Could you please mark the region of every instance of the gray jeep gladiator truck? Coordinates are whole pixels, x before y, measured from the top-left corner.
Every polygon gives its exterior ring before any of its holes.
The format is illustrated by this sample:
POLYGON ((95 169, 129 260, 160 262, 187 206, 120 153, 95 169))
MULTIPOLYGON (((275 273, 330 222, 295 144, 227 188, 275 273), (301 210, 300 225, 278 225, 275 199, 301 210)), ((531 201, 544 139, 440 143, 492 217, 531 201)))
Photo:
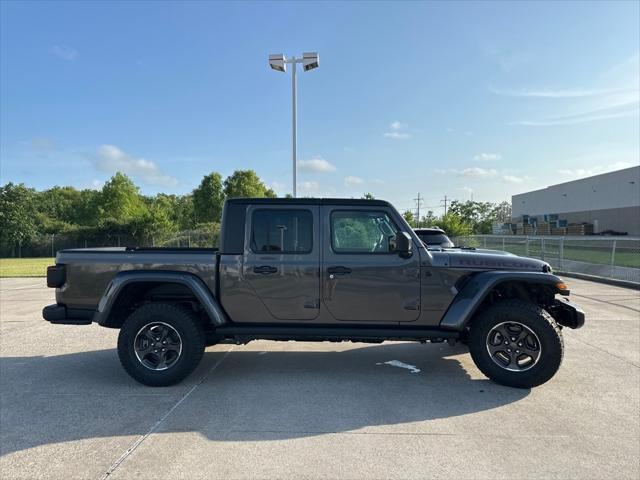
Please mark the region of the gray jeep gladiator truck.
POLYGON ((568 300, 569 290, 545 262, 535 259, 451 249, 429 251, 399 213, 386 201, 341 199, 228 199, 223 210, 219 249, 137 248, 76 249, 60 251, 47 274, 47 285, 56 289, 56 304, 44 308, 42 317, 53 324, 91 324, 120 329, 117 349, 122 366, 135 380, 150 386, 164 386, 180 382, 197 367, 206 346, 221 343, 245 344, 256 339, 312 341, 344 341, 380 343, 384 341, 465 342, 475 363, 486 376, 503 385, 528 388, 543 384, 555 374, 563 358, 562 327, 579 328, 584 324, 584 312, 568 300))

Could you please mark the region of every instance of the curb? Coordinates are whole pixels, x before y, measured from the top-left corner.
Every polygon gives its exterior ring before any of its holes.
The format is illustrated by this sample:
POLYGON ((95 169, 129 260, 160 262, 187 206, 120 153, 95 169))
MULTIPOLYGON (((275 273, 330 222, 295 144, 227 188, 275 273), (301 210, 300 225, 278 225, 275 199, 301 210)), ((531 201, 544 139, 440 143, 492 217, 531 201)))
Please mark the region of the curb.
POLYGON ((585 280, 607 284, 622 287, 640 290, 640 283, 624 280, 608 278, 585 274, 569 272, 557 271, 552 272, 559 275, 585 280))

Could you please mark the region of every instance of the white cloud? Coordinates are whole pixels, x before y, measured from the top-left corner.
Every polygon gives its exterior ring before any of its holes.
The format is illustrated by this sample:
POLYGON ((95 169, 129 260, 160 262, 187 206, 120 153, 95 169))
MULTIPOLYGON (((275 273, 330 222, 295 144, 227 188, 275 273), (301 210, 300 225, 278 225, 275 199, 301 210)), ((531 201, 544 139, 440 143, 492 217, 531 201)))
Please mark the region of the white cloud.
POLYGON ((472 194, 476 191, 472 188, 467 186, 464 186, 459 189, 469 194, 472 194))
POLYGON ((393 139, 398 140, 403 140, 412 138, 412 135, 408 133, 404 132, 401 132, 394 131, 390 132, 386 132, 384 133, 384 137, 393 139))
POLYGON ((507 90, 495 89, 491 88, 492 93, 505 96, 524 97, 557 98, 570 98, 596 96, 617 92, 616 90, 610 89, 554 89, 529 90, 525 89, 519 90, 507 90))
POLYGON ((30 143, 31 148, 39 152, 51 152, 57 150, 57 145, 56 141, 52 138, 48 137, 38 137, 31 139, 30 143))
POLYGON ((317 156, 307 160, 298 160, 298 167, 300 171, 305 172, 324 173, 336 171, 336 167, 332 164, 320 156, 317 156))
POLYGON ((635 165, 631 162, 619 161, 606 165, 594 165, 587 168, 565 169, 559 169, 558 173, 565 176, 573 178, 582 178, 627 168, 635 165))
POLYGON ((494 177, 498 174, 497 170, 493 169, 486 169, 478 167, 469 167, 457 172, 459 176, 474 178, 485 178, 494 177))
POLYGON ((499 160, 503 157, 499 154, 495 153, 479 153, 473 157, 474 160, 479 161, 494 161, 499 160))
POLYGON ((119 171, 134 177, 149 185, 169 186, 173 186, 178 183, 177 179, 162 172, 155 162, 141 158, 137 158, 126 153, 117 147, 112 145, 102 145, 97 150, 96 154, 92 155, 91 159, 94 166, 98 169, 107 173, 112 174, 119 171))
POLYGON ((271 181, 271 188, 275 190, 276 191, 281 191, 285 189, 286 185, 282 182, 277 181, 273 181, 272 183, 271 181))
POLYGON ((640 91, 627 92, 624 96, 612 96, 598 102, 600 106, 598 107, 567 114, 549 117, 536 120, 522 120, 510 123, 513 125, 528 126, 545 126, 568 125, 638 115, 640 103, 640 91))
POLYGON ((89 188, 95 190, 101 190, 104 185, 104 181, 98 180, 99 179, 94 179, 91 183, 89 188))
POLYGON ((524 182, 524 178, 512 175, 503 175, 502 177, 504 181, 508 182, 509 183, 520 184, 524 182))
POLYGON ((302 191, 302 193, 306 193, 308 194, 315 193, 319 191, 320 187, 319 183, 316 181, 304 181, 298 183, 298 190, 302 191))
POLYGON ((390 131, 384 133, 383 136, 386 138, 397 140, 403 140, 412 138, 412 135, 404 130, 407 128, 407 125, 400 122, 396 120, 390 124, 390 131))
POLYGON ((79 55, 78 51, 68 46, 62 45, 56 45, 51 48, 51 52, 56 56, 66 61, 74 61, 79 55))
POLYGON ((640 83, 640 55, 637 54, 611 67, 594 80, 594 86, 589 88, 546 89, 532 90, 491 90, 495 93, 515 97, 526 97, 546 99, 548 104, 556 110, 549 115, 538 118, 529 118, 511 122, 510 125, 531 126, 549 126, 577 124, 633 116, 637 116, 640 111, 640 91, 638 87, 640 83))
POLYGON ((355 176, 346 176, 344 179, 344 183, 346 187, 351 187, 364 184, 365 183, 363 179, 359 177, 355 176))

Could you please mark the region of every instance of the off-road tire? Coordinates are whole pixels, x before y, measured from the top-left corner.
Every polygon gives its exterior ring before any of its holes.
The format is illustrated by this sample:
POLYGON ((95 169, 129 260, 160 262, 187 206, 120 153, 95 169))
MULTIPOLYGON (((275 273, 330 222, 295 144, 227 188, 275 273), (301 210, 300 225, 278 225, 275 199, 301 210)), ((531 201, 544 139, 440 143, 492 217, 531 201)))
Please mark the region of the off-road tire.
POLYGON ((468 338, 470 353, 477 367, 488 377, 497 383, 507 386, 519 388, 531 388, 542 384, 552 378, 559 368, 563 359, 564 349, 562 333, 560 328, 551 315, 542 308, 534 304, 520 300, 506 300, 492 306, 478 315, 472 320, 468 338), (511 371, 502 367, 492 359, 487 346, 487 338, 493 328, 504 322, 516 322, 526 327, 535 333, 540 344, 540 354, 536 364, 524 371, 511 371))
POLYGON ((150 386, 168 386, 178 383, 191 374, 198 365, 203 355, 205 347, 205 335, 202 323, 190 309, 179 305, 164 303, 150 303, 140 307, 132 313, 125 321, 120 331, 118 339, 118 355, 122 365, 127 373, 140 383, 150 386), (153 370, 145 366, 136 354, 134 343, 139 332, 147 326, 156 322, 160 322, 169 326, 179 334, 181 349, 179 356, 171 366, 163 370, 153 370))

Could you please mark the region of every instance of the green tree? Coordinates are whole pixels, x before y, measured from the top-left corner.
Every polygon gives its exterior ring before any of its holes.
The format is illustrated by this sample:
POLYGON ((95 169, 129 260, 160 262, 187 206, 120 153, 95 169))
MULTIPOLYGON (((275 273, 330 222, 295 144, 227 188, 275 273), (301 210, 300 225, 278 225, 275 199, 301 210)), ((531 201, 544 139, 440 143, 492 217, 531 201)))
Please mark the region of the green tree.
POLYGON ((437 225, 445 231, 448 236, 452 238, 455 237, 471 235, 473 232, 473 228, 471 224, 466 222, 460 215, 449 211, 446 215, 444 215, 438 219, 437 225))
POLYGON ((126 223, 132 220, 139 218, 145 214, 147 209, 142 197, 139 193, 139 188, 124 174, 118 171, 104 186, 101 193, 100 209, 101 220, 110 219, 119 223, 126 223))
POLYGON ((364 199, 371 200, 375 199, 374 195, 368 192, 365 192, 361 198, 364 199))
POLYGON ((455 200, 451 203, 449 211, 454 214, 459 216, 464 222, 472 226, 473 233, 480 234, 487 233, 491 233, 491 224, 495 221, 495 217, 493 216, 495 205, 489 202, 466 201, 462 202, 455 200))
POLYGON ((255 171, 251 170, 235 170, 233 174, 225 179, 224 184, 224 191, 226 198, 264 197, 275 198, 277 194, 271 189, 267 188, 257 175, 255 171))
POLYGON ((434 213, 432 210, 428 210, 426 215, 422 216, 421 220, 420 221, 420 226, 423 227, 428 227, 436 225, 438 218, 434 213))
POLYGON ((219 222, 221 217, 222 210, 225 198, 225 192, 223 188, 222 176, 218 172, 213 172, 208 175, 204 176, 198 187, 194 189, 192 194, 193 200, 193 205, 194 219, 196 223, 213 222, 219 222))
POLYGON ((21 256, 21 248, 22 242, 31 238, 36 234, 36 227, 35 190, 26 187, 23 183, 16 185, 10 182, 0 188, 0 245, 5 251, 15 256, 15 249, 17 246, 18 256, 21 256))
POLYGON ((406 210, 403 214, 403 217, 412 228, 416 228, 416 223, 414 214, 410 210, 406 210))

